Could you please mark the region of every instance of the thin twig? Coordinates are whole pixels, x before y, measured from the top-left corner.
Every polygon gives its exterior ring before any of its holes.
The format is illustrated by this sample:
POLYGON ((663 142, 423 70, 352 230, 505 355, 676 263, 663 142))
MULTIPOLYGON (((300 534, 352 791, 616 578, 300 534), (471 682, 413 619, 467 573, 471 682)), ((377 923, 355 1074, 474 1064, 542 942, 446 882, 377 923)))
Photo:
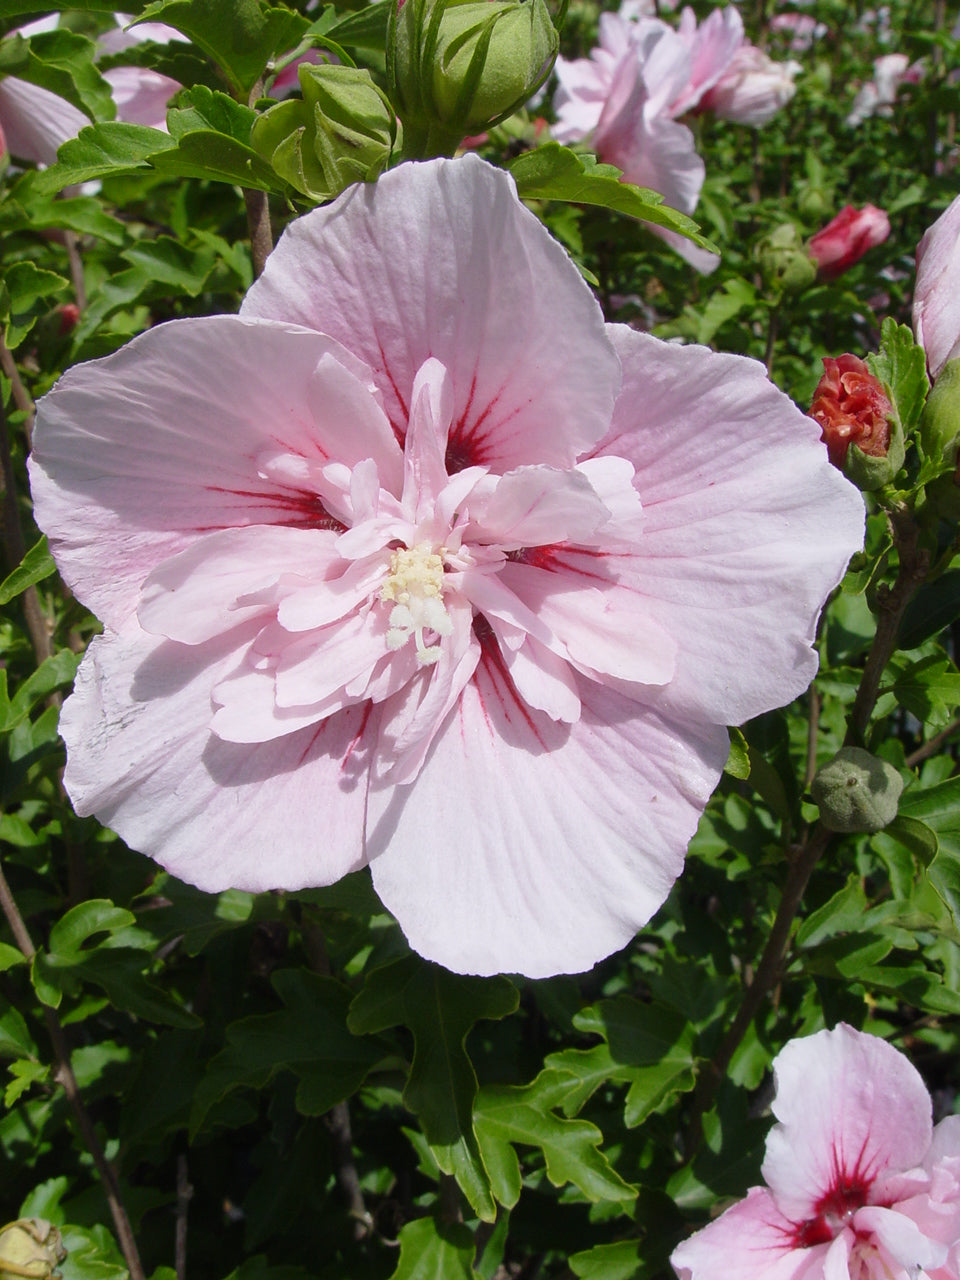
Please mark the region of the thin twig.
POLYGON ((960 716, 942 730, 920 746, 913 752, 906 756, 904 763, 906 768, 913 768, 930 757, 938 753, 940 749, 960 728, 960 716))
MULTIPOLYGON (((0 484, 2 488, 2 524, 9 568, 13 569, 23 560, 26 550, 20 520, 15 478, 4 406, 0 395, 0 484)), ((22 594, 21 601, 26 625, 38 664, 50 657, 53 652, 52 639, 36 588, 30 585, 22 594)), ((0 358, 11 355, 0 338, 0 358)))
POLYGON ((821 705, 821 699, 816 687, 812 683, 808 693, 808 729, 806 763, 804 782, 804 788, 808 789, 816 773, 817 738, 821 705))
MULTIPOLYGON (((342 1101, 332 1107, 325 1117, 325 1123, 332 1137, 335 1177, 348 1206, 349 1215, 354 1221, 353 1230, 354 1240, 364 1240, 373 1230, 373 1218, 366 1206, 353 1153, 352 1130, 348 1102, 342 1101)), ((315 921, 302 917, 298 923, 310 967, 325 978, 331 976, 331 968, 323 931, 315 921)))
POLYGON ((35 406, 32 398, 21 379, 13 356, 0 335, 0 367, 11 383, 13 398, 17 407, 24 415, 24 426, 28 448, 31 444, 33 426, 35 415, 35 406))
POLYGON ((79 240, 74 232, 67 229, 64 233, 64 240, 67 252, 69 267, 77 306, 81 311, 86 309, 87 299, 82 259, 79 249, 79 240))
POLYGON ((193 1189, 189 1181, 187 1158, 186 1153, 180 1153, 177 1158, 176 1179, 175 1269, 177 1280, 186 1280, 187 1236, 187 1219, 189 1202, 193 1194, 193 1189))
MULTIPOLYGON (((255 277, 259 277, 262 273, 267 259, 273 248, 273 240, 268 196, 266 192, 249 188, 243 188, 250 239, 253 268, 255 277)), ((248 103, 250 107, 262 96, 264 81, 262 76, 254 85, 250 92, 248 103)))
MULTIPOLYGON (((54 1010, 45 1005, 43 1011, 53 1049, 55 1062, 54 1079, 64 1090, 84 1142, 92 1157, 101 1180, 123 1255, 130 1273, 130 1280, 146 1280, 130 1221, 125 1209, 116 1175, 106 1157, 91 1119, 83 1101, 70 1061, 70 1052, 61 1024, 54 1010)), ((0 866, 0 906, 19 949, 29 963, 37 952, 0 866)))

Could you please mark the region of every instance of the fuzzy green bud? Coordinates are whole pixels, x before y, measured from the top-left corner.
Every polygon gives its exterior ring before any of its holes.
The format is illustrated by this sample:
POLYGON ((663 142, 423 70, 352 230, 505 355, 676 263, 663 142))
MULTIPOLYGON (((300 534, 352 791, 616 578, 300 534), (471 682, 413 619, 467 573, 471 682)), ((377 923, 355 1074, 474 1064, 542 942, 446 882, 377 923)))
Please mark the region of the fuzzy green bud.
POLYGON ((388 67, 391 95, 407 130, 424 138, 423 154, 450 153, 465 135, 479 133, 518 110, 548 76, 559 48, 559 38, 544 0, 404 0, 391 27, 388 67))
POLYGON ((798 293, 809 287, 816 277, 816 266, 805 249, 798 228, 792 223, 784 223, 760 239, 756 249, 757 260, 766 286, 773 293, 798 293))
POLYGON ((318 201, 330 200, 352 183, 374 180, 387 166, 396 140, 397 122, 389 101, 366 70, 337 65, 302 65, 297 69, 303 100, 290 99, 269 108, 255 121, 251 134, 251 144, 293 188, 318 201))
POLYGON ((927 399, 920 422, 920 437, 923 449, 927 457, 955 462, 957 450, 956 443, 960 437, 960 359, 954 359, 947 363, 940 372, 927 399))
POLYGON ((813 797, 819 808, 821 821, 829 830, 842 833, 874 833, 889 825, 897 815, 899 798, 903 788, 903 780, 894 766, 859 747, 845 747, 818 771, 811 786, 813 797))
POLYGON ((50 1280, 60 1274, 55 1268, 67 1257, 58 1229, 47 1221, 35 1218, 17 1220, 0 1229, 0 1280, 12 1280, 25 1277, 29 1280, 50 1280))

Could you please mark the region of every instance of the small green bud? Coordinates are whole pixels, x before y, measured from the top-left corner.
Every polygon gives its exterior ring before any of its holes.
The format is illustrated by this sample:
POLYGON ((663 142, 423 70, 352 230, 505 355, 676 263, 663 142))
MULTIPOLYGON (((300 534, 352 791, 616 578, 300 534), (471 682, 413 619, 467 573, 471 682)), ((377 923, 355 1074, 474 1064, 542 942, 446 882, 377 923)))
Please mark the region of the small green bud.
POLYGON ((945 365, 939 374, 927 399, 920 422, 920 438, 925 454, 930 458, 954 461, 956 453, 955 441, 960 437, 960 359, 954 359, 945 365))
POLYGON ((9 1280, 26 1277, 30 1280, 48 1280, 61 1274, 55 1269, 67 1256, 59 1231, 47 1221, 35 1218, 17 1220, 0 1229, 0 1280, 9 1280))
POLYGON ((897 815, 899 797, 903 788, 903 781, 896 768, 862 748, 845 747, 817 772, 811 787, 813 798, 819 807, 821 821, 829 830, 842 833, 877 832, 891 823, 897 815))
POLYGON ((559 38, 544 0, 403 0, 391 32, 389 68, 392 98, 405 125, 426 137, 425 149, 432 153, 442 147, 451 152, 463 136, 484 131, 522 106, 548 75, 558 52, 559 38))
POLYGON ((812 284, 816 276, 816 266, 809 256, 802 242, 798 228, 792 223, 784 223, 763 237, 757 244, 756 255, 766 287, 773 293, 800 293, 812 284))
POLYGON ((830 191, 824 187, 807 183, 802 186, 798 198, 798 211, 805 220, 813 224, 818 225, 828 218, 834 208, 834 199, 830 191))
POLYGON ((396 140, 397 124, 392 107, 367 70, 328 64, 303 64, 297 69, 303 100, 290 99, 267 109, 255 122, 251 134, 251 143, 292 187, 318 201, 330 200, 354 182, 373 181, 387 166, 396 140))
POLYGON ((851 444, 848 448, 844 471, 848 478, 864 492, 873 492, 892 482, 902 468, 905 457, 905 437, 898 417, 893 413, 890 422, 890 439, 886 456, 875 456, 865 453, 857 444, 851 444))

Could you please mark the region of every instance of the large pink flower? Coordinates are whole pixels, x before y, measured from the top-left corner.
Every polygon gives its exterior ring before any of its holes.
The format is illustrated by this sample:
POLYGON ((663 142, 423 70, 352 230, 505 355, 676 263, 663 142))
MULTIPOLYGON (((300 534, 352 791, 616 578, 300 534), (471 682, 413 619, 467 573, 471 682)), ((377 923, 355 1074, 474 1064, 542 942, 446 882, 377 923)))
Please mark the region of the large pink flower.
POLYGON ((776 1093, 773 1110, 779 1122, 769 1133, 762 1173, 766 1183, 674 1250, 671 1260, 680 1280, 957 1280, 960 1236, 960 1117, 950 1117, 933 1130, 929 1093, 909 1061, 883 1040, 843 1025, 788 1044, 774 1062, 776 1093))
POLYGON ((816 670, 812 641, 819 608, 862 536, 862 499, 829 463, 816 427, 747 359, 665 344, 621 326, 608 327, 575 267, 518 199, 510 176, 470 157, 403 166, 291 224, 237 316, 174 321, 149 331, 110 357, 71 369, 39 406, 31 473, 37 513, 70 588, 104 620, 62 713, 67 787, 79 813, 93 813, 177 874, 209 890, 322 885, 369 861, 376 887, 418 951, 460 971, 580 971, 627 941, 665 898, 728 751, 724 727, 798 695, 816 670))
POLYGON ((960 196, 948 208, 924 233, 917 250, 917 271, 913 305, 913 321, 917 340, 925 349, 931 378, 936 379, 946 363, 960 355, 960 196))

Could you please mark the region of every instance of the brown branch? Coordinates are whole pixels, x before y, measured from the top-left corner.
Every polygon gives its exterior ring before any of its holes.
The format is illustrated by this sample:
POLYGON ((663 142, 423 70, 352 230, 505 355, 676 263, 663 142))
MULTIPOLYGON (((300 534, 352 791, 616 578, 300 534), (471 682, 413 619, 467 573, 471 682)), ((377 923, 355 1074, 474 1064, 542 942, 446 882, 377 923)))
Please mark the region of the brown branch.
POLYGON ((31 445, 33 425, 35 416, 35 406, 32 398, 21 379, 13 356, 0 335, 0 367, 11 383, 13 398, 18 409, 24 413, 25 417, 24 424, 28 447, 31 445))
MULTIPOLYGON (((54 1053, 55 1067, 53 1078, 64 1090, 84 1142, 92 1157, 101 1180, 123 1255, 130 1273, 130 1280, 146 1280, 129 1218, 124 1207, 117 1177, 104 1152, 92 1121, 83 1101, 71 1064, 69 1047, 57 1014, 52 1008, 45 1005, 43 1011, 54 1053)), ((36 950, 0 866, 0 906, 20 951, 30 963, 35 956, 36 950)))
POLYGON ((186 1154, 182 1153, 177 1156, 176 1181, 175 1267, 177 1280, 186 1280, 187 1236, 187 1218, 189 1202, 193 1194, 193 1188, 189 1183, 187 1159, 186 1154))
MULTIPOLYGON (((16 484, 4 406, 0 396, 0 484, 2 488, 2 524, 9 568, 14 569, 23 559, 26 551, 20 519, 16 484)), ((30 585, 22 594, 21 601, 26 625, 38 664, 53 654, 52 639, 36 588, 30 585)), ((16 402, 22 407, 21 396, 25 396, 32 414, 32 401, 21 383, 9 351, 0 338, 0 360, 6 374, 8 358, 16 378, 10 377, 16 402), (21 390, 19 395, 16 389, 18 382, 21 390)))
POLYGON ((942 746, 960 729, 960 716, 942 730, 907 756, 904 761, 905 767, 912 768, 937 753, 942 746))
POLYGON ((735 1052, 763 1001, 779 980, 790 937, 793 922, 813 870, 834 834, 818 823, 805 845, 797 851, 789 869, 779 907, 764 950, 752 980, 746 989, 741 1006, 719 1049, 700 1078, 694 1097, 694 1114, 688 1130, 688 1149, 691 1153, 699 1136, 701 1119, 710 1106, 735 1052))
POLYGON ((73 232, 67 229, 64 233, 64 238, 73 288, 77 306, 81 311, 87 308, 87 299, 82 259, 80 254, 78 236, 73 232))
MULTIPOLYGON (((269 198, 266 192, 248 188, 242 188, 246 208, 254 276, 258 277, 262 274, 267 259, 273 248, 273 239, 269 207, 269 198)), ((248 101, 250 107, 262 96, 264 81, 261 76, 251 89, 248 101)))

